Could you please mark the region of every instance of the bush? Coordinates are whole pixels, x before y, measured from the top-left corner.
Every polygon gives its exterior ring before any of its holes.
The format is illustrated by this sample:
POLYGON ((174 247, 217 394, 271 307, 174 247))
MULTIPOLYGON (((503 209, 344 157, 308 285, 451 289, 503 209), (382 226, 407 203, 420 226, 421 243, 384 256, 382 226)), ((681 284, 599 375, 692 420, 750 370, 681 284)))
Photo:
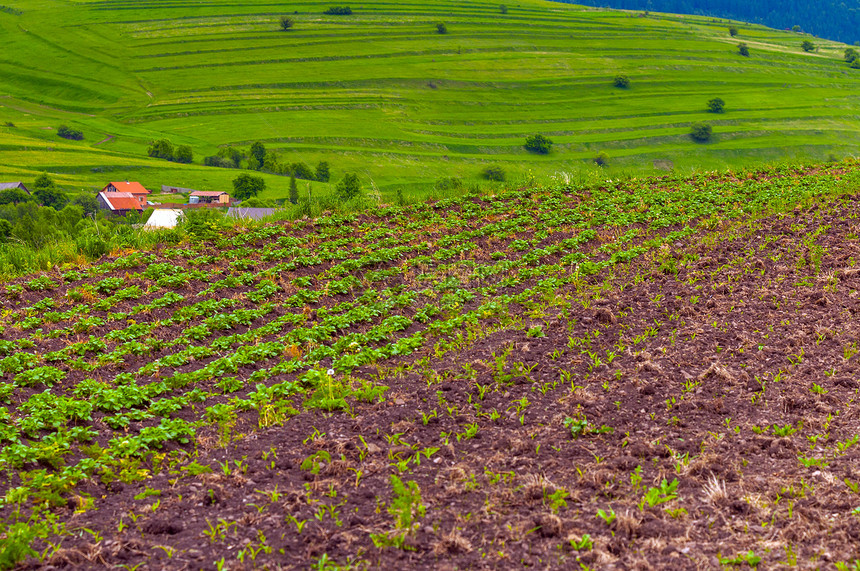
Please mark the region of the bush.
POLYGON ((608 165, 609 160, 609 156, 605 151, 601 151, 593 159, 594 163, 601 167, 608 165))
POLYGON ((71 140, 82 140, 84 137, 83 133, 79 130, 73 129, 65 125, 61 125, 57 130, 57 135, 63 138, 71 140))
POLYGON ((315 180, 322 182, 328 182, 330 179, 330 174, 329 165, 326 161, 322 161, 316 166, 315 176, 315 180))
POLYGON ((500 13, 505 14, 509 13, 508 12, 508 9, 506 5, 503 4, 499 6, 499 9, 500 13))
POLYGON ((501 182, 505 181, 506 177, 506 174, 504 170, 501 166, 494 165, 492 166, 488 166, 484 168, 481 174, 482 178, 486 180, 501 182))
POLYGON ((741 56, 748 57, 749 55, 749 51, 748 47, 745 43, 741 43, 737 45, 738 51, 738 52, 741 56))
POLYGON ((332 15, 351 15, 353 10, 348 6, 332 6, 327 9, 323 14, 332 15))
POLYGON ((614 77, 613 84, 616 87, 625 89, 629 87, 630 83, 628 76, 621 74, 614 77))
POLYGON ((289 201, 293 204, 297 204, 298 200, 298 189, 295 175, 290 177, 289 196, 289 201))
POLYGON ((281 16, 280 21, 280 27, 282 31, 287 31, 294 27, 295 22, 292 17, 285 16, 281 16))
POLYGON ((814 43, 809 40, 804 40, 801 44, 801 48, 806 52, 811 52, 815 50, 815 46, 814 43))
POLYGON ((265 181, 262 177, 253 176, 242 172, 237 178, 233 180, 234 193, 234 197, 240 200, 244 200, 253 196, 264 190, 266 186, 265 181))
POLYGON ((173 160, 174 156, 174 148, 172 143, 167 139, 159 139, 161 140, 151 142, 147 150, 148 156, 155 158, 160 158, 169 160, 173 160))
POLYGON ((436 24, 436 32, 439 34, 447 34, 447 27, 445 23, 444 22, 440 22, 436 24))
POLYGON ((291 163, 289 170, 290 174, 300 179, 307 180, 315 180, 315 173, 306 163, 302 162, 291 163))
POLYGON ((733 26, 730 26, 728 31, 729 31, 730 36, 733 37, 737 36, 738 32, 738 31, 737 27, 733 26))
POLYGON ((359 180, 357 174, 353 173, 347 173, 344 177, 335 187, 335 195, 342 201, 346 201, 361 195, 361 190, 359 180))
POLYGON ((690 136, 696 141, 701 142, 705 142, 711 139, 712 133, 712 128, 710 124, 704 123, 696 123, 691 126, 691 131, 690 136))
POLYGON ((718 97, 712 99, 708 101, 708 111, 714 113, 723 113, 724 109, 725 101, 718 97))
POLYGON ((856 50, 852 48, 847 48, 844 52, 844 59, 847 63, 851 63, 857 60, 860 56, 856 50))
POLYGON ((174 161, 187 164, 193 162, 193 153, 192 148, 188 145, 179 145, 176 149, 174 156, 174 161))
POLYGON ((434 185, 434 189, 442 191, 453 190, 460 190, 464 187, 462 180, 456 177, 443 177, 436 180, 434 185))
POLYGON ((540 154, 547 154, 550 152, 553 142, 549 139, 539 134, 528 136, 524 146, 528 151, 540 154))

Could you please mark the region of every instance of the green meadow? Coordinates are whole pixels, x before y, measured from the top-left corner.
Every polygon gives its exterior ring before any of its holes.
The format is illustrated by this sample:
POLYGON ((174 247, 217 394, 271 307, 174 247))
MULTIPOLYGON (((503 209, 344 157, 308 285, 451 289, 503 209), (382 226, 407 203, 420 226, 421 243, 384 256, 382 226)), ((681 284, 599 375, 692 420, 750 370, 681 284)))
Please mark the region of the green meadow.
MULTIPOLYGON (((329 4, 314 2, 135 0, 5 0, 0 16, 0 180, 31 180, 45 170, 69 191, 92 190, 112 180, 134 179, 155 190, 163 184, 208 190, 229 190, 238 171, 202 166, 202 158, 227 145, 249 146, 259 140, 286 162, 330 162, 333 183, 349 172, 358 172, 366 191, 376 187, 384 199, 399 190, 425 196, 440 177, 460 177, 466 185, 478 183, 485 166, 500 165, 511 182, 539 179, 653 174, 668 169, 685 172, 837 158, 855 154, 860 140, 860 73, 842 62, 843 44, 815 39, 816 52, 801 51, 802 35, 739 23, 739 36, 729 37, 728 22, 699 17, 600 10, 572 5, 526 0, 500 7, 500 2, 361 3, 349 16, 324 15, 329 4), (146 157, 148 142, 163 137, 194 148, 194 164, 184 165, 146 157), (526 136, 540 133, 555 143, 549 155, 530 154, 522 147, 526 136), (701 120, 713 125, 713 140, 698 144, 689 137, 690 125, 701 120), (61 123, 84 132, 84 141, 66 141, 55 134, 61 123), (725 114, 707 113, 707 102, 716 96, 726 101, 725 114), (602 151, 610 157, 608 167, 596 168, 592 159, 602 151), (294 28, 282 32, 278 21, 283 14, 294 18, 294 28), (630 77, 627 90, 612 85, 619 73, 630 77), (749 45, 750 57, 738 55, 738 42, 749 45), (447 34, 437 34, 436 23, 445 22, 447 34)), ((263 198, 286 196, 288 178, 265 174, 268 188, 263 198)), ((328 184, 312 183, 318 196, 331 191, 328 184)))

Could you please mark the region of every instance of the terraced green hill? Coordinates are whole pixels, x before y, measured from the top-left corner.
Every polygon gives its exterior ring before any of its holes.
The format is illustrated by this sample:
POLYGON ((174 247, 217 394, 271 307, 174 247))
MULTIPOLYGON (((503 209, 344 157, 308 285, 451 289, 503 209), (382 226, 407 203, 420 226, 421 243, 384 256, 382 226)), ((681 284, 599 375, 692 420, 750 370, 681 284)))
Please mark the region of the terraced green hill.
MULTIPOLYGON (((486 165, 501 165, 512 179, 567 173, 574 178, 595 169, 590 160, 601 150, 610 156, 609 172, 653 172, 656 168, 705 169, 853 154, 860 139, 860 73, 842 62, 842 44, 822 42, 817 53, 803 53, 796 35, 742 24, 738 38, 729 37, 726 23, 703 18, 615 12, 526 0, 501 8, 498 2, 363 3, 349 16, 324 15, 327 4, 311 2, 276 4, 262 0, 185 2, 177 0, 132 1, 4 0, 8 5, 0 14, 0 93, 0 166, 0 180, 33 179, 39 170, 52 171, 67 188, 101 187, 108 180, 132 178, 152 187, 164 184, 206 189, 228 188, 237 171, 204 167, 200 160, 224 145, 247 145, 258 140, 281 153, 283 161, 330 162, 334 181, 348 171, 359 171, 367 188, 373 180, 385 197, 399 187, 429 187, 438 177, 456 176, 473 183, 486 165), (166 136, 175 143, 193 145, 196 165, 178 165, 145 157, 147 142, 166 136), (556 144, 549 156, 528 154, 522 147, 526 135, 547 134, 556 144), (710 121, 715 129, 712 142, 697 145, 688 136, 691 122, 710 121), (82 130, 87 138, 79 142, 60 140, 53 130, 62 122, 82 130), (715 96, 726 100, 726 114, 706 113, 706 102, 715 96), (632 82, 627 90, 612 86, 616 74, 627 74, 632 82), (291 31, 280 31, 278 20, 287 13, 296 21, 291 31), (750 58, 737 55, 738 41, 749 44, 750 58), (437 34, 436 23, 444 22, 449 33, 437 34)), ((289 182, 282 177, 269 176, 270 194, 284 195, 289 182)))

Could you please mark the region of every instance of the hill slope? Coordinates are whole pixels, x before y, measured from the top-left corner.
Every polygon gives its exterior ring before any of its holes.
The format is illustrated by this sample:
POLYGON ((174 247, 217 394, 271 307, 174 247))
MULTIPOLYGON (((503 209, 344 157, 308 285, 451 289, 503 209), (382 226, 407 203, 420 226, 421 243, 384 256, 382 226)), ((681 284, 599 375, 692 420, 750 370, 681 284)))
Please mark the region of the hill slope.
POLYGON ((592 186, 558 186, 467 197, 365 215, 338 216, 248 228, 213 240, 106 258, 91 266, 23 278, 6 287, 0 323, 0 550, 7 563, 28 553, 55 567, 245 568, 252 567, 440 568, 574 567, 699 569, 744 562, 773 569, 783 560, 851 564, 857 555, 858 416, 858 231, 860 167, 854 162, 807 170, 775 169, 732 175, 666 178, 592 186))
MULTIPOLYGON (((395 186, 430 182, 445 175, 474 180, 487 164, 500 164, 515 178, 587 170, 598 151, 608 152, 611 167, 647 173, 657 167, 710 168, 853 153, 860 139, 857 90, 860 75, 841 62, 841 45, 826 42, 817 54, 802 53, 796 35, 753 26, 731 39, 724 25, 702 18, 610 12, 529 0, 501 11, 497 2, 399 4, 367 3, 347 16, 323 15, 326 5, 308 2, 289 5, 296 25, 288 32, 279 31, 280 9, 262 0, 234 3, 210 0, 189 5, 171 2, 41 0, 15 3, 0 15, 5 50, 0 61, 0 121, 3 143, 0 179, 26 179, 42 168, 59 175, 66 185, 99 187, 112 177, 139 179, 150 187, 164 184, 207 189, 228 187, 236 172, 146 159, 146 143, 161 136, 194 147, 197 163, 222 145, 248 146, 259 139, 288 163, 330 161, 335 179, 354 169, 389 193, 395 186), (529 154, 522 147, 526 135, 544 133, 557 143, 549 157, 529 154), (713 142, 695 145, 688 136, 691 122, 711 121, 715 134, 713 142), (82 130, 87 138, 79 143, 59 140, 53 131, 61 122, 82 130), (706 102, 715 96, 726 100, 726 114, 707 114, 706 102), (630 76, 630 89, 612 87, 617 73, 630 76), (736 54, 739 40, 749 44, 751 57, 736 54), (437 34, 437 22, 445 22, 448 34, 437 34)), ((270 176, 272 187, 285 193, 287 181, 270 176)))

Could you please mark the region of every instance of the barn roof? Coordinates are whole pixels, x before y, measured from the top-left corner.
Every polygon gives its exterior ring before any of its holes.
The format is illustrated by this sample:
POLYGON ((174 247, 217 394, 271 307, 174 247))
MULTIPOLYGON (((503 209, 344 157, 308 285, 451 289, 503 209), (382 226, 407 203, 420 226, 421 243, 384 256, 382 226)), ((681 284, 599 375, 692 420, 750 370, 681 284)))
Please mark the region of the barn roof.
POLYGON ((112 211, 129 210, 134 210, 141 211, 143 210, 138 199, 133 194, 125 192, 102 192, 98 195, 102 198, 112 211))
POLYGON ((116 188, 116 192, 123 192, 135 194, 150 194, 150 192, 138 182, 121 181, 119 182, 111 182, 102 190, 106 190, 108 186, 112 185, 116 188))
POLYGON ((190 194, 190 196, 205 197, 218 197, 222 195, 227 194, 226 192, 218 191, 195 191, 190 194))
POLYGON ((19 188, 29 193, 29 190, 25 187, 23 183, 19 181, 20 182, 0 182, 0 190, 4 190, 8 189, 19 188))

